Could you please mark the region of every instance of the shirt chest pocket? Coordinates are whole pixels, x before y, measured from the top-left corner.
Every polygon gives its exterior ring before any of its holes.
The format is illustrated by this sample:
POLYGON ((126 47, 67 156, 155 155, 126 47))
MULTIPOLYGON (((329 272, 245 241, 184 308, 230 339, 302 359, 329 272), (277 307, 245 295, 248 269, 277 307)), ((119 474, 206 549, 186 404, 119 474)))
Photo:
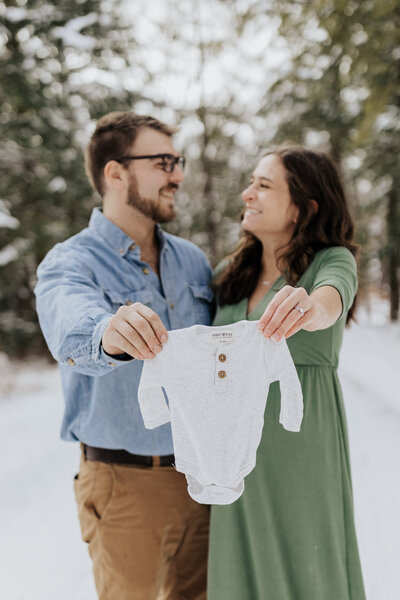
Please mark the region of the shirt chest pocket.
POLYGON ((115 313, 121 306, 126 305, 130 305, 139 302, 151 308, 153 303, 153 294, 150 290, 144 289, 138 290, 104 290, 104 294, 108 303, 110 304, 115 313))
POLYGON ((209 286, 205 284, 188 284, 190 289, 194 304, 194 310, 196 318, 196 322, 200 323, 209 324, 211 320, 212 313, 212 309, 213 293, 209 286))

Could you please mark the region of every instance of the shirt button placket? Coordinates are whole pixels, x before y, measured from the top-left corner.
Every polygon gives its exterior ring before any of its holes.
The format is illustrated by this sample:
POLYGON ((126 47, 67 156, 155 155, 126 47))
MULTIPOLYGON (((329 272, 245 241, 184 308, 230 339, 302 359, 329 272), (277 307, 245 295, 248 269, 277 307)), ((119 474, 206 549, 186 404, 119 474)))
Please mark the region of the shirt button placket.
POLYGON ((218 353, 216 357, 216 365, 215 382, 216 392, 225 392, 227 389, 229 376, 225 363, 227 359, 226 355, 223 353, 218 353))

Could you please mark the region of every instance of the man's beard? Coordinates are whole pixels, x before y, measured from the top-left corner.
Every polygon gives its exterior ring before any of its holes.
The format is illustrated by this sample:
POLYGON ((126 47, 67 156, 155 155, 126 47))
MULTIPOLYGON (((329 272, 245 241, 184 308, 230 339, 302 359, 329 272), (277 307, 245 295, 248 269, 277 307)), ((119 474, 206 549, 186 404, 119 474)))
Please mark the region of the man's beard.
MULTIPOLYGON (((130 184, 129 183, 127 204, 134 207, 146 216, 158 223, 166 223, 172 221, 176 216, 176 212, 174 208, 162 207, 160 201, 157 203, 156 201, 141 197, 138 191, 137 181, 135 177, 131 177, 130 184)), ((160 195, 163 191, 174 190, 178 188, 177 184, 171 184, 164 187, 159 190, 160 195)))

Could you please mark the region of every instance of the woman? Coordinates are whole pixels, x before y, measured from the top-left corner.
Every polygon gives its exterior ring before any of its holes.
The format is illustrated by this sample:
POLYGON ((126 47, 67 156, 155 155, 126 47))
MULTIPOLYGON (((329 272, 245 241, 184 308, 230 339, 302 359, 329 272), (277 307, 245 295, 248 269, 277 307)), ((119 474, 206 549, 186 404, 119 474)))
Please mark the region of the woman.
POLYGON ((287 432, 279 423, 280 393, 277 381, 270 388, 261 443, 258 449, 256 467, 246 479, 244 494, 232 505, 212 508, 209 566, 209 600, 365 600, 355 531, 346 422, 337 370, 339 354, 345 325, 352 317, 357 286, 353 225, 348 209, 345 194, 336 167, 327 155, 300 147, 287 146, 268 152, 259 162, 242 197, 246 206, 242 223, 243 235, 238 247, 217 272, 215 283, 219 307, 213 325, 224 325, 244 319, 260 320, 259 327, 265 336, 278 339, 285 335, 302 385, 304 405, 304 417, 300 433, 287 432))

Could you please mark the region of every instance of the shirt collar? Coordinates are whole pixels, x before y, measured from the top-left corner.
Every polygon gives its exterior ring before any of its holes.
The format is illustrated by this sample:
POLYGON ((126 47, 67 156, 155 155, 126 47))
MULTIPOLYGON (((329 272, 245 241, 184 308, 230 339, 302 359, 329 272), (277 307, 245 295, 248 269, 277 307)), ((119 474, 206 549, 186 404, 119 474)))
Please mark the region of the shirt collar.
MULTIPOLYGON (((128 252, 133 251, 140 252, 139 247, 134 240, 121 230, 118 226, 113 223, 105 216, 100 208, 94 208, 89 222, 89 228, 94 229, 111 247, 115 252, 124 257, 128 252)), ((166 235, 158 223, 155 226, 156 234, 160 243, 160 252, 168 241, 166 235)))
POLYGON ((160 244, 160 252, 162 251, 165 246, 167 246, 167 237, 165 233, 159 224, 155 224, 155 232, 160 244))

